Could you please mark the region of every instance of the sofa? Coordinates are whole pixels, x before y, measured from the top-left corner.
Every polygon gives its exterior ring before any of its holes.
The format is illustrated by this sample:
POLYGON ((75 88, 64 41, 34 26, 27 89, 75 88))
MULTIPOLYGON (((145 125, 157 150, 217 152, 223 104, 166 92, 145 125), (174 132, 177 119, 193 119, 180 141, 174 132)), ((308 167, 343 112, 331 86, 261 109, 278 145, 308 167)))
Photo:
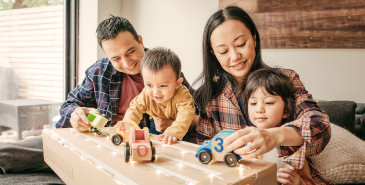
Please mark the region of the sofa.
POLYGON ((325 110, 329 117, 331 124, 331 139, 324 150, 318 156, 311 157, 311 161, 317 166, 322 175, 336 184, 365 184, 365 107, 365 103, 356 103, 352 101, 319 101, 318 104, 321 108, 325 110))
POLYGON ((330 119, 330 122, 335 124, 343 128, 344 128, 358 137, 363 140, 365 140, 365 103, 356 103, 353 101, 325 101, 322 100, 318 101, 318 105, 327 113, 330 119))

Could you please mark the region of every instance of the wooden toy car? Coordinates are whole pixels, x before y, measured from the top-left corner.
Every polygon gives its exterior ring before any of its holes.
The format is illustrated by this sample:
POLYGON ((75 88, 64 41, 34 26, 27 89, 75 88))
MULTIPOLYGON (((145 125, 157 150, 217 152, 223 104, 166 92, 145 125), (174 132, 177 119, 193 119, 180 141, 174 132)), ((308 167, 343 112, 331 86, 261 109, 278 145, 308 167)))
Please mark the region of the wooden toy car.
POLYGON ((125 122, 119 121, 114 127, 110 128, 109 129, 111 140, 113 144, 117 146, 121 144, 123 141, 125 142, 129 141, 130 128, 134 128, 137 130, 141 130, 139 126, 125 122))
POLYGON ((196 151, 196 155, 201 163, 206 164, 213 160, 218 161, 224 161, 226 165, 230 167, 234 167, 242 158, 241 156, 237 154, 232 151, 228 151, 224 148, 223 143, 224 139, 228 136, 235 132, 232 130, 223 130, 214 136, 211 140, 206 142, 201 145, 203 146, 198 147, 196 151))
POLYGON ((133 161, 153 161, 155 160, 155 156, 156 150, 155 152, 155 147, 152 146, 152 142, 150 141, 150 137, 148 128, 144 126, 143 130, 137 130, 133 127, 130 128, 129 142, 126 142, 125 149, 125 162, 129 162, 130 158, 133 161))
POLYGON ((99 135, 101 134, 100 130, 104 128, 106 124, 110 121, 110 118, 105 114, 100 115, 93 113, 89 113, 88 118, 90 126, 91 124, 91 128, 90 130, 98 134, 99 135))

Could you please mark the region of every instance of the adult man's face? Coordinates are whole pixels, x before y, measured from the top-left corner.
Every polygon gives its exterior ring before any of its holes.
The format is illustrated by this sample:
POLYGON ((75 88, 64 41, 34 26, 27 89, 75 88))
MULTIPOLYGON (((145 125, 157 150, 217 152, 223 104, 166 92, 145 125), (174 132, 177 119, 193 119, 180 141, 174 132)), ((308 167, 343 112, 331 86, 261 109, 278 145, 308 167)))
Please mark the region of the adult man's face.
POLYGON ((113 66, 117 71, 125 73, 131 75, 140 74, 140 63, 144 55, 144 48, 142 38, 143 37, 139 36, 139 41, 136 41, 132 34, 127 31, 122 31, 113 39, 107 40, 103 40, 101 43, 103 49, 113 66))

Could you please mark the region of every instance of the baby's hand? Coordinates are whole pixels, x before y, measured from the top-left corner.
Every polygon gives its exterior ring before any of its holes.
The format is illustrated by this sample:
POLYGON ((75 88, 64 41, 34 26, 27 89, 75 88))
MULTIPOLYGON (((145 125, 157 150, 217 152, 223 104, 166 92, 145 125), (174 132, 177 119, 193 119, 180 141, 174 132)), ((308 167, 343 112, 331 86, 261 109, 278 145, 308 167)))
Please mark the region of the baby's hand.
POLYGON ((277 180, 280 184, 287 185, 300 185, 301 183, 301 179, 298 173, 297 173, 293 170, 286 168, 280 168, 278 173, 277 174, 277 180))
POLYGON ((158 140, 163 140, 161 141, 165 144, 173 144, 177 142, 177 137, 174 135, 170 133, 164 133, 158 136, 157 137, 158 140))

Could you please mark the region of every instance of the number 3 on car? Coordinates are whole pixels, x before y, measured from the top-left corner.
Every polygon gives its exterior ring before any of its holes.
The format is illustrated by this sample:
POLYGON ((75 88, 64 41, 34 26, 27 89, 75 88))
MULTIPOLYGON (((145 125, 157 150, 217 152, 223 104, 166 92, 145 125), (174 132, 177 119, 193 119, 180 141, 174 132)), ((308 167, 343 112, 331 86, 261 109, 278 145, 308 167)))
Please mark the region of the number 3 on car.
POLYGON ((225 165, 232 167, 236 165, 241 158, 241 156, 236 154, 232 151, 228 151, 224 148, 223 143, 224 139, 235 131, 231 130, 223 130, 216 135, 209 141, 202 144, 202 146, 198 147, 196 151, 196 155, 201 163, 206 164, 213 160, 218 161, 223 161, 227 164, 225 165))

